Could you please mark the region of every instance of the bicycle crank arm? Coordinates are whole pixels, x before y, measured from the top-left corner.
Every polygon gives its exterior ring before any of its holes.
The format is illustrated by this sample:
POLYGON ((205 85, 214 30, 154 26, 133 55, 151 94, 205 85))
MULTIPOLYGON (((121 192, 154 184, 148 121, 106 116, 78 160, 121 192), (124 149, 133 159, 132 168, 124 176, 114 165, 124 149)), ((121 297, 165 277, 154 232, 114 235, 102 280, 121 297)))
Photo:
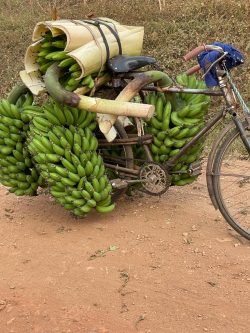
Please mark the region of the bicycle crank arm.
POLYGON ((119 189, 123 189, 129 187, 127 186, 132 185, 138 183, 142 183, 146 181, 147 180, 134 179, 136 180, 127 180, 118 178, 116 179, 111 180, 111 184, 113 188, 119 189))
POLYGON ((202 169, 201 162, 199 161, 195 161, 197 162, 194 162, 189 165, 188 172, 191 176, 198 176, 202 174, 202 169))

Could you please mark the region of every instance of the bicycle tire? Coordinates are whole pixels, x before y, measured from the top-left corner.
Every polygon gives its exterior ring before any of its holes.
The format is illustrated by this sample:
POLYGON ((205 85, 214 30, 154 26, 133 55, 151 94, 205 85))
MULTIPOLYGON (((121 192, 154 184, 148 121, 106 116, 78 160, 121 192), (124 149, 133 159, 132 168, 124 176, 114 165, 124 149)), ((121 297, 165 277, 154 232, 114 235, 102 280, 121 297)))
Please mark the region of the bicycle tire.
MULTIPOLYGON (((221 145, 219 145, 214 159, 213 170, 213 183, 215 198, 218 204, 218 208, 228 224, 243 237, 250 240, 250 160, 250 156, 240 136, 239 130, 236 128, 231 128, 225 136, 221 145)), ((247 124, 243 123, 246 129, 247 124)))

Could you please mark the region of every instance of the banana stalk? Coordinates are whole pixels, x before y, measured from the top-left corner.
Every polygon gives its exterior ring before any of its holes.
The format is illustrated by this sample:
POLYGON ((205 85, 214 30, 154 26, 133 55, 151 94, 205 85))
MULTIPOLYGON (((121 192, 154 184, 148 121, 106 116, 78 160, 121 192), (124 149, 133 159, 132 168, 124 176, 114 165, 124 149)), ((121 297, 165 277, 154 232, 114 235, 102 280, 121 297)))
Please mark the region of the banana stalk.
MULTIPOLYGON (((117 119, 117 116, 140 117, 144 118, 149 119, 153 116, 155 108, 151 105, 126 102, 115 100, 110 100, 104 99, 85 96, 80 96, 80 100, 77 106, 77 108, 91 112, 114 115, 117 119)), ((113 126, 111 125, 110 129, 113 126)))
POLYGON ((30 90, 21 82, 20 82, 16 84, 11 91, 8 96, 8 101, 12 104, 16 104, 16 103, 20 96, 28 92, 30 90))
MULTIPOLYGON (((124 88, 121 93, 117 96, 116 101, 122 102, 129 101, 135 96, 136 96, 141 89, 146 85, 151 83, 158 82, 160 87, 164 87, 172 85, 173 82, 167 74, 159 71, 147 71, 147 72, 140 74, 124 88)), ((101 131, 107 136, 109 136, 109 132, 117 119, 117 115, 106 117, 105 120, 99 122, 99 126, 101 131)), ((136 104, 139 105, 141 104, 136 104)))
MULTIPOLYGON (((83 96, 64 90, 59 82, 60 73, 60 69, 55 62, 47 71, 44 78, 46 88, 49 93, 54 99, 63 104, 77 107, 80 109, 92 112, 108 115, 112 115, 112 121, 105 121, 104 126, 100 126, 101 131, 106 134, 111 130, 118 116, 142 117, 149 119, 153 116, 154 110, 154 106, 145 104, 131 103, 129 102, 138 92, 146 84, 160 80, 161 84, 165 85, 169 85, 171 81, 167 75, 163 73, 154 71, 148 72, 133 80, 119 95, 116 100, 110 100, 83 96)), ((103 84, 103 82, 110 79, 109 74, 99 79, 99 84, 103 84)))

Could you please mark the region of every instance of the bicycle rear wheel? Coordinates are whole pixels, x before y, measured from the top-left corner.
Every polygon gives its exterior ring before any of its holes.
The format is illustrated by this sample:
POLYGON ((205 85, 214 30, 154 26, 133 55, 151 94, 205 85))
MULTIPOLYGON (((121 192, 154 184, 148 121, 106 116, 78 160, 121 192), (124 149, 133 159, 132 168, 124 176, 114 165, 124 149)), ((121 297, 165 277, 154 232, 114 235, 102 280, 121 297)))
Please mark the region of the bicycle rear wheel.
POLYGON ((233 229, 250 241, 250 156, 240 136, 239 130, 235 128, 231 128, 225 137, 222 144, 219 146, 215 157, 213 169, 213 182, 215 197, 217 201, 218 207, 223 216, 233 229))

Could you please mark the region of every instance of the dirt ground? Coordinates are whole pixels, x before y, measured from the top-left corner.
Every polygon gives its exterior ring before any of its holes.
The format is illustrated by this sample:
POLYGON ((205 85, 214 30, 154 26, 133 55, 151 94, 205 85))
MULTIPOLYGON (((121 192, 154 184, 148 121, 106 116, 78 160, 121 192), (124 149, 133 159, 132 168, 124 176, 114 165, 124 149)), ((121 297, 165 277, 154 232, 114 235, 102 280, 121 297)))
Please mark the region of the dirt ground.
POLYGON ((77 220, 46 195, 30 198, 20 198, 8 193, 3 186, 0 190, 1 209, 0 240, 0 333, 128 333, 139 332, 143 333, 188 332, 249 332, 250 318, 250 276, 249 272, 250 256, 250 244, 229 229, 220 214, 214 210, 207 193, 204 176, 200 181, 185 188, 172 188, 160 198, 147 197, 124 198, 113 213, 104 216, 94 213, 84 220, 77 220))

